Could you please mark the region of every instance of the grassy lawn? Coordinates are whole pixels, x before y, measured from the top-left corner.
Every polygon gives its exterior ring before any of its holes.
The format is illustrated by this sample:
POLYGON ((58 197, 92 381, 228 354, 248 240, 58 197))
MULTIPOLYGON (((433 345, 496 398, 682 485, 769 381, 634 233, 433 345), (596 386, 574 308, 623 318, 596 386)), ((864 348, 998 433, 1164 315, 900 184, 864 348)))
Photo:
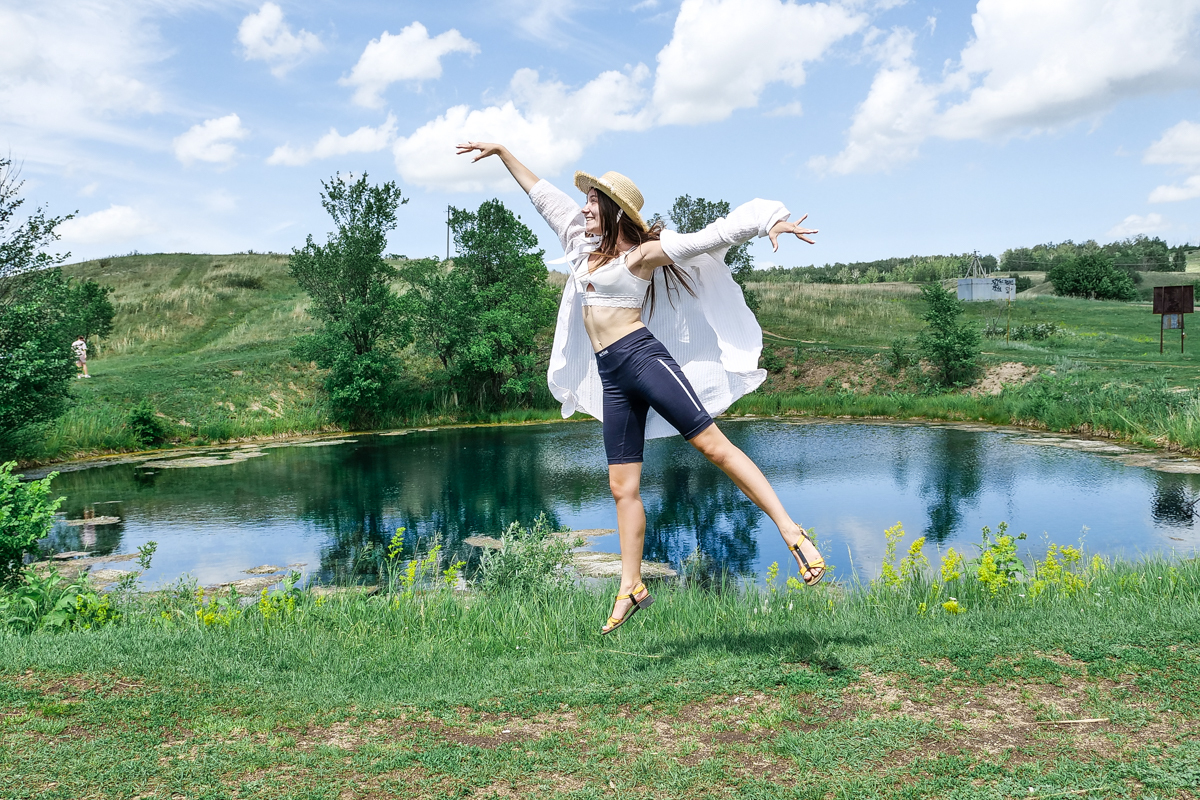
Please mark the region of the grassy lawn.
POLYGON ((1035 599, 962 585, 961 614, 917 605, 930 586, 728 592, 659 587, 657 604, 605 639, 595 633, 609 606, 608 596, 575 588, 546 597, 528 594, 302 599, 291 609, 267 615, 254 604, 226 624, 199 622, 187 598, 162 596, 101 630, 0 638, 0 795, 9 798, 641 798, 863 798, 1196 797, 1200 776, 1200 566, 1192 562, 1113 565, 1074 595, 1050 591, 1035 599))

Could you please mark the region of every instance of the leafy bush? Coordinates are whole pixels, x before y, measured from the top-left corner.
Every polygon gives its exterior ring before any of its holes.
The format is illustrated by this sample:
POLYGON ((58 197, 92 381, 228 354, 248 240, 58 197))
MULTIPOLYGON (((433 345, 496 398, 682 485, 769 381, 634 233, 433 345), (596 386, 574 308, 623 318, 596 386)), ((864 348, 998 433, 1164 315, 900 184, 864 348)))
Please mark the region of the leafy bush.
POLYGON ((1112 259, 1099 251, 1084 252, 1076 258, 1064 260, 1052 267, 1046 275, 1053 284, 1057 295, 1094 299, 1108 299, 1124 301, 1134 300, 1137 296, 1133 278, 1127 273, 1114 267, 1112 259))
POLYGON ((583 544, 582 539, 565 536, 553 530, 544 512, 535 521, 531 528, 524 528, 517 522, 511 523, 501 536, 501 547, 485 552, 481 560, 477 583, 485 593, 516 589, 538 592, 553 590, 574 583, 569 567, 571 550, 583 544))
POLYGON ((890 349, 883 354, 885 371, 892 375, 897 375, 907 368, 914 365, 918 362, 917 357, 908 350, 909 342, 904 339, 896 339, 890 344, 890 349))
POLYGON ((115 622, 120 616, 109 595, 103 595, 90 587, 84 578, 70 584, 52 567, 47 574, 41 575, 29 569, 22 576, 21 582, 9 590, 0 592, 0 622, 21 632, 27 632, 38 629, 91 629, 115 622))
POLYGON ((760 368, 767 370, 770 373, 777 373, 783 370, 787 365, 786 359, 778 354, 774 349, 768 347, 764 347, 759 363, 760 368))
POLYGON ((165 420, 158 416, 155 408, 148 399, 144 399, 131 409, 126 419, 126 426, 137 443, 143 446, 148 446, 166 441, 170 435, 171 431, 165 420))
POLYGON ((58 473, 52 473, 43 479, 24 483, 12 472, 16 462, 8 462, 0 465, 0 585, 12 584, 19 578, 26 553, 34 551, 38 540, 48 535, 56 511, 65 498, 50 499, 50 484, 58 473))
POLYGON ((979 332, 960 319, 964 308, 955 295, 938 283, 932 283, 921 287, 922 296, 929 305, 922 317, 928 327, 917 336, 918 351, 933 365, 938 381, 944 386, 963 385, 973 380, 980 371, 981 339, 979 332))
POLYGON ((1026 276, 1021 276, 1014 273, 1008 276, 1016 281, 1015 289, 1017 293, 1025 291, 1033 287, 1033 280, 1026 276))
POLYGON ((1052 338, 1060 333, 1059 327, 1054 322, 1013 325, 1007 329, 1003 321, 994 318, 988 320, 983 334, 989 338, 1007 338, 1017 341, 1042 341, 1052 338))

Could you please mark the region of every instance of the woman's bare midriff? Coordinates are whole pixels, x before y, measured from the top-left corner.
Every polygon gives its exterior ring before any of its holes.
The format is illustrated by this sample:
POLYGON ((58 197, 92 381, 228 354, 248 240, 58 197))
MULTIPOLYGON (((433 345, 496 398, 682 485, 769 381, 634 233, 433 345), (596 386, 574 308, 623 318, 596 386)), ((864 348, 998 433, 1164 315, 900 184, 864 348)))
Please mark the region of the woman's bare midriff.
POLYGON ((621 308, 594 306, 585 306, 582 308, 584 324, 594 351, 598 352, 623 337, 644 326, 641 320, 641 308, 621 308))

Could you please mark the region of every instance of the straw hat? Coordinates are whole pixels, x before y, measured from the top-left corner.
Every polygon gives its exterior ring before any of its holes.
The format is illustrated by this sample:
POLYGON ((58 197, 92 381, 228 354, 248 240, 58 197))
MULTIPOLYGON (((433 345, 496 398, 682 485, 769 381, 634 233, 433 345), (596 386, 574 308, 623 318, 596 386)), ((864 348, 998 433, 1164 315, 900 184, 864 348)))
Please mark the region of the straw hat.
POLYGON ((620 209, 644 231, 648 231, 649 227, 641 217, 640 211, 644 203, 643 196, 632 181, 620 173, 610 171, 598 178, 579 170, 575 174, 575 186, 586 194, 592 187, 601 191, 617 203, 620 209))

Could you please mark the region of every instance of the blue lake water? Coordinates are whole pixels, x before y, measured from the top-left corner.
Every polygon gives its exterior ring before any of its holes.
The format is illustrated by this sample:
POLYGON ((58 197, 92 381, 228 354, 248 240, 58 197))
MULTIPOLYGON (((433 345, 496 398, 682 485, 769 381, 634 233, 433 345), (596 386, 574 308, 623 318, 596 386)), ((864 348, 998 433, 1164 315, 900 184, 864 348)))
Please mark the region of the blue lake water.
MULTIPOLYGON (((459 428, 351 436, 341 444, 314 441, 235 448, 210 453, 221 459, 238 456, 221 466, 166 469, 162 461, 196 454, 163 454, 153 459, 63 472, 52 487, 68 499, 47 545, 56 551, 83 550, 102 555, 132 552, 150 539, 159 545, 146 585, 163 584, 187 572, 204 585, 235 579, 257 564, 304 564, 303 571, 325 580, 352 576, 365 548, 385 546, 396 528, 406 527, 408 547, 439 534, 450 551, 474 552, 461 541, 472 534, 496 535, 511 521, 529 522, 544 511, 554 523, 578 530, 616 527, 598 422, 459 428), (120 518, 112 525, 66 525, 88 513, 120 518)), ((901 521, 909 537, 928 536, 930 560, 949 545, 972 554, 982 526, 1008 521, 1012 533, 1027 532, 1021 554, 1038 558, 1048 542, 1083 544, 1089 552, 1133 558, 1148 554, 1192 554, 1200 540, 1194 501, 1200 496, 1200 477, 1181 461, 1168 472, 1140 465, 1139 454, 1095 442, 1096 453, 1070 448, 1071 441, 1007 430, 973 430, 950 426, 755 419, 720 422, 723 430, 760 465, 797 521, 814 528, 837 578, 876 576, 884 551, 883 529, 901 521)), ((795 567, 769 519, 740 494, 728 479, 680 439, 649 441, 642 485, 648 520, 646 559, 677 564, 698 548, 718 567, 742 575, 763 574, 773 561, 794 575, 795 567)), ((593 549, 617 551, 614 535, 596 538, 593 549)))

